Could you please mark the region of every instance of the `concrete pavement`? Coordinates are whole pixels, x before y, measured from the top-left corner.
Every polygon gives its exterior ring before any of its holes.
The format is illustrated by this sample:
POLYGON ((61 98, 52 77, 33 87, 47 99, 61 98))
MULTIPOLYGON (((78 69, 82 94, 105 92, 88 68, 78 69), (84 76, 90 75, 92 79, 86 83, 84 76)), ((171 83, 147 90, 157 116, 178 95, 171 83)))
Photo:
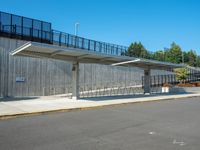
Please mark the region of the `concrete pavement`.
POLYGON ((13 101, 12 100, 6 101, 1 101, 0 104, 0 119, 2 119, 19 116, 40 114, 44 113, 60 111, 65 111, 78 110, 92 108, 106 106, 124 104, 141 102, 156 101, 162 100, 177 99, 192 97, 196 97, 200 96, 200 93, 193 93, 189 94, 174 94, 168 95, 170 94, 160 95, 149 95, 143 96, 145 95, 131 96, 119 96, 105 97, 91 98, 87 98, 79 100, 73 100, 63 96, 50 96, 46 97, 30 98, 23 98, 22 100, 19 98, 13 101))

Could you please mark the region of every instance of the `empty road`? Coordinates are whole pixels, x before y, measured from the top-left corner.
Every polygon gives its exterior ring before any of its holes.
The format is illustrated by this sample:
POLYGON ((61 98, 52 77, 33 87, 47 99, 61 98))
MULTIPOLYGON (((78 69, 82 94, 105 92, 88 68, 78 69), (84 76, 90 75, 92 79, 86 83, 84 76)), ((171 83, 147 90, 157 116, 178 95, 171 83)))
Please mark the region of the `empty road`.
POLYGON ((200 98, 191 98, 189 99, 140 103, 98 108, 89 110, 59 113, 54 113, 45 115, 25 117, 4 120, 0 120, 0 150, 134 150, 200 150, 200 98))

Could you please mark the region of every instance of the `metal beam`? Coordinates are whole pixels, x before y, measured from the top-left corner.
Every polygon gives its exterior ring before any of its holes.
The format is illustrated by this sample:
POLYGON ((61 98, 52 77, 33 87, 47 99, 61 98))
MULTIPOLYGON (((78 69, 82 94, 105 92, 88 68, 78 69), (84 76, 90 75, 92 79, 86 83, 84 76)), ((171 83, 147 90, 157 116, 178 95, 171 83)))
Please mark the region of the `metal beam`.
POLYGON ((98 60, 102 62, 111 58, 113 57, 105 57, 103 58, 98 60))
POLYGON ((116 66, 121 65, 128 64, 136 62, 139 62, 140 60, 141 59, 137 59, 129 61, 128 61, 116 63, 112 64, 112 66, 116 66))
POLYGON ((77 59, 81 59, 84 58, 90 54, 83 54, 85 55, 81 55, 77 57, 77 59))
POLYGON ((62 53, 62 50, 58 50, 52 53, 51 54, 50 56, 54 56, 60 53, 61 51, 62 53))
POLYGON ((22 45, 13 51, 9 53, 12 55, 15 55, 21 52, 31 46, 31 42, 29 42, 25 43, 24 45, 22 45))

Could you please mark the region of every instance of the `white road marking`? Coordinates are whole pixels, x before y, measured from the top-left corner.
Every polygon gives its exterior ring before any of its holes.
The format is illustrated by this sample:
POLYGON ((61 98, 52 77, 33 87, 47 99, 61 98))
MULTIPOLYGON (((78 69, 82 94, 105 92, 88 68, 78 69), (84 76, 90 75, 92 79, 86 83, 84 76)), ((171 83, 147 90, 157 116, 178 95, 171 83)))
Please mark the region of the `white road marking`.
POLYGON ((182 141, 180 142, 176 141, 176 139, 174 139, 173 142, 173 144, 179 144, 180 146, 184 146, 185 144, 186 143, 182 141))

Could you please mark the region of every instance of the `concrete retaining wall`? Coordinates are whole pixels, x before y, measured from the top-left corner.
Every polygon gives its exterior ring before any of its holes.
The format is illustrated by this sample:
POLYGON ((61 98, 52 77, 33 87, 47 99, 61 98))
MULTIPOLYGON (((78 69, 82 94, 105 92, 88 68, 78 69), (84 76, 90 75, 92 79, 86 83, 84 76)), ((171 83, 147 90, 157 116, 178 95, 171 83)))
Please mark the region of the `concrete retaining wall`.
MULTIPOLYGON (((71 83, 71 72, 72 66, 70 62, 43 58, 36 58, 12 56, 8 53, 21 45, 25 43, 24 41, 0 37, 0 97, 11 96, 37 96, 58 94, 62 94, 66 93, 70 91, 71 83)), ((87 84, 100 84, 126 82, 128 83, 133 82, 138 82, 138 84, 141 84, 141 78, 143 75, 143 70, 138 68, 115 67, 95 64, 80 64, 80 85, 87 84)), ((162 74, 167 73, 164 71, 152 71, 152 74, 162 74)))

